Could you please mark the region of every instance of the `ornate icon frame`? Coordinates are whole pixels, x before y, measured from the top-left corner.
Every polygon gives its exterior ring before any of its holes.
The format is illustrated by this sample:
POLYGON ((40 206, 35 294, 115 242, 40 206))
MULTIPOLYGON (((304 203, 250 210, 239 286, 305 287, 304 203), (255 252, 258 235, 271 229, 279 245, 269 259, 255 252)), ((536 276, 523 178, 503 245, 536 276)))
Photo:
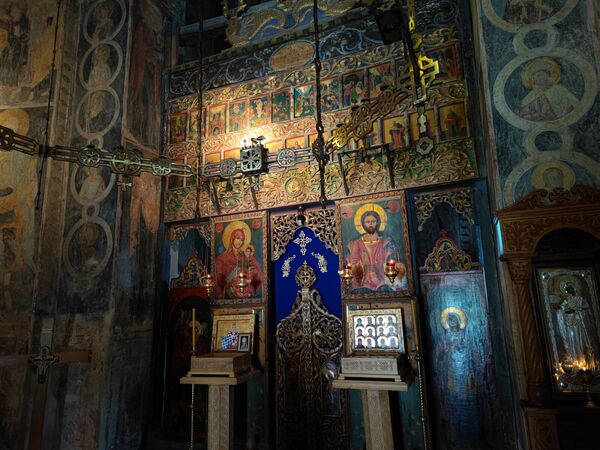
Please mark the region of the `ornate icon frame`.
POLYGON ((379 309, 381 308, 366 309, 347 311, 346 315, 347 323, 347 347, 352 354, 379 353, 406 353, 406 348, 404 332, 403 308, 399 308, 379 309), (397 344, 397 348, 391 348, 379 347, 378 343, 382 338, 390 340, 395 337, 397 344), (390 327, 395 328, 396 334, 389 336, 386 334, 378 335, 380 329, 384 328, 384 333, 389 332, 390 327), (371 334, 357 336, 357 332, 376 330, 371 334), (369 338, 373 340, 375 347, 368 347, 369 338), (359 347, 358 339, 362 339, 365 343, 363 347, 359 347), (372 319, 372 322, 363 323, 366 319, 372 319), (390 322, 393 317, 394 320, 390 322), (361 323, 359 326, 357 322, 361 323))
MULTIPOLYGON (((368 203, 376 203, 388 200, 398 200, 400 204, 398 212, 392 212, 398 216, 398 221, 395 225, 398 227, 402 234, 401 239, 404 249, 404 260, 401 261, 405 264, 406 274, 406 287, 394 290, 386 291, 372 291, 368 292, 352 293, 352 288, 346 288, 340 278, 341 288, 342 300, 354 300, 380 298, 387 298, 410 297, 414 292, 412 262, 409 236, 408 231, 408 225, 405 195, 404 190, 376 194, 372 194, 339 201, 336 206, 336 215, 338 239, 338 250, 340 265, 340 270, 345 266, 347 253, 346 244, 350 241, 356 239, 349 239, 344 233, 344 227, 342 221, 353 221, 355 215, 361 207, 368 203), (352 218, 344 218, 344 208, 352 208, 352 218)), ((383 272, 384 267, 380 268, 383 272)), ((390 221, 388 220, 386 226, 390 221)))
MULTIPOLYGON (((562 289, 561 283, 557 284, 556 280, 563 280, 569 283, 577 283, 576 294, 581 296, 585 303, 581 306, 584 312, 589 315, 596 325, 595 334, 597 339, 600 335, 600 291, 597 281, 597 275, 595 266, 585 261, 578 262, 562 263, 558 262, 554 263, 541 264, 535 268, 535 275, 537 294, 539 306, 539 315, 542 326, 548 368, 552 379, 552 388, 555 396, 559 398, 582 395, 585 391, 584 387, 571 384, 562 389, 559 377, 560 371, 561 356, 569 354, 565 336, 561 336, 560 330, 559 317, 566 294, 562 289)), ((592 335, 591 340, 596 343, 595 354, 596 365, 600 364, 599 346, 592 335)), ((595 396, 600 395, 600 387, 597 383, 591 386, 591 393, 595 396)), ((574 359, 582 361, 583 355, 570 356, 574 359)), ((567 312, 568 317, 573 317, 573 313, 567 312)), ((566 308, 571 305, 565 304, 566 308)), ((600 367, 596 367, 597 371, 600 367)))
POLYGON ((217 296, 217 286, 215 286, 215 293, 211 303, 220 306, 248 306, 261 304, 265 304, 267 299, 269 288, 269 256, 267 252, 267 243, 268 221, 266 210, 259 212, 247 213, 216 217, 211 219, 211 269, 216 283, 219 283, 220 275, 216 269, 217 257, 224 252, 220 252, 218 256, 216 251, 221 242, 217 242, 217 234, 222 232, 216 232, 218 226, 223 227, 223 233, 227 225, 235 221, 250 222, 249 229, 253 221, 257 219, 261 220, 261 225, 260 234, 262 242, 258 245, 253 244, 254 248, 260 248, 262 252, 261 269, 261 289, 260 296, 256 296, 237 298, 221 298, 217 296))
MULTIPOLYGON (((377 356, 397 354, 402 354, 397 350, 389 351, 383 351, 380 349, 368 349, 356 351, 352 345, 353 330, 351 330, 350 319, 355 316, 360 315, 381 314, 387 314, 387 311, 399 311, 402 319, 402 329, 404 348, 404 353, 408 356, 421 350, 420 333, 419 328, 417 299, 414 297, 398 297, 391 299, 380 300, 373 298, 369 301, 365 301, 350 303, 346 303, 343 308, 344 338, 344 356, 377 356)), ((414 359, 409 357, 412 366, 416 370, 416 363, 414 359)))

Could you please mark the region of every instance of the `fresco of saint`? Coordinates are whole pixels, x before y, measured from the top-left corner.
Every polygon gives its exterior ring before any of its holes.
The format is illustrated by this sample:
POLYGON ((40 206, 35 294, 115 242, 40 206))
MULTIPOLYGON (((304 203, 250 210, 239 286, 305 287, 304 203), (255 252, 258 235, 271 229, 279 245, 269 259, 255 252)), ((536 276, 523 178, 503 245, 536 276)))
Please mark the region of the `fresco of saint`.
POLYGON ((541 57, 528 62, 523 68, 521 76, 523 85, 531 90, 522 101, 519 114, 522 118, 533 121, 540 122, 555 120, 565 116, 575 108, 579 101, 567 88, 559 83, 561 76, 561 69, 559 64, 553 59, 546 57, 541 57))

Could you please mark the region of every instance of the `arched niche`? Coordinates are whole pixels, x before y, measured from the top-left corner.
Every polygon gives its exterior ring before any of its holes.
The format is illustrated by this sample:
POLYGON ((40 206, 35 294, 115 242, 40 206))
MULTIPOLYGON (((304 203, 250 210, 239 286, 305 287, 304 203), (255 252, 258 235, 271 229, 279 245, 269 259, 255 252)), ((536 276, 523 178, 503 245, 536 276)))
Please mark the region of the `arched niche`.
MULTIPOLYGON (((538 249, 544 254, 547 246, 557 243, 561 236, 579 236, 583 241, 582 246, 594 239, 600 241, 600 190, 593 187, 575 186, 570 190, 556 189, 550 192, 543 190, 534 191, 512 205, 497 211, 500 224, 504 252, 500 259, 507 263, 513 287, 513 295, 508 297, 508 301, 513 303, 518 314, 520 339, 514 340, 522 345, 521 354, 525 356, 522 362, 527 384, 526 392, 521 395, 530 449, 558 449, 558 435, 555 416, 555 411, 551 409, 551 391, 545 367, 542 334, 536 319, 534 299, 532 291, 533 263, 538 256, 538 249)), ((565 251, 565 242, 558 246, 565 251)))

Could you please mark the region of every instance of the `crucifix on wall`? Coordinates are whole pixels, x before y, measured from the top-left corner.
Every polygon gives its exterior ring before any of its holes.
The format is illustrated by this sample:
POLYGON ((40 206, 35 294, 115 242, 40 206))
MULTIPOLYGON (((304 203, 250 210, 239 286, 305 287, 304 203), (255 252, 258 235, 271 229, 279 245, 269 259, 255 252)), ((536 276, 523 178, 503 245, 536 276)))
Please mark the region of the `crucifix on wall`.
POLYGON ((28 450, 41 450, 43 446, 44 418, 46 406, 47 388, 48 376, 52 367, 57 364, 69 364, 81 362, 89 362, 91 359, 91 350, 69 351, 54 353, 53 354, 49 346, 42 346, 38 354, 22 354, 3 356, 0 357, 0 368, 7 367, 21 367, 27 365, 35 368, 37 382, 34 395, 31 419, 29 430, 28 450))

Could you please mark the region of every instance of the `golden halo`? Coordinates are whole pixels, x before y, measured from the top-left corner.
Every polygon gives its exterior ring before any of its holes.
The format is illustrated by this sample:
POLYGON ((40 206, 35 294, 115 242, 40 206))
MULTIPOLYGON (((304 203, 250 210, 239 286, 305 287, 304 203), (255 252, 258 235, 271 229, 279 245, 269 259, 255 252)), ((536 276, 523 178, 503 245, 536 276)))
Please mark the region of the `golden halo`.
POLYGON ((251 234, 249 226, 244 222, 238 220, 229 223, 225 228, 223 234, 223 245, 226 251, 230 243, 230 237, 233 231, 237 229, 241 229, 244 234, 244 243, 242 249, 244 251, 249 244, 251 239, 251 234))
POLYGON ((576 293, 579 294, 581 289, 581 282, 576 276, 572 275, 563 275, 559 277, 556 277, 560 279, 559 286, 560 291, 564 294, 567 294, 566 289, 567 284, 570 283, 574 285, 575 287, 576 293))
POLYGON ((546 183, 543 178, 543 175, 546 170, 554 168, 562 172, 563 176, 563 188, 567 190, 571 188, 575 183, 575 175, 572 169, 565 163, 558 161, 550 161, 539 165, 535 168, 532 174, 532 184, 537 189, 547 189, 546 183))
POLYGON ((0 125, 13 129, 17 134, 25 135, 29 132, 30 120, 28 113, 21 109, 9 109, 4 111, 0 112, 0 125))
POLYGON ((532 77, 534 73, 543 70, 547 71, 549 74, 549 83, 551 86, 555 84, 560 80, 561 72, 559 64, 554 60, 548 57, 539 57, 541 58, 536 58, 525 65, 522 70, 521 77, 523 85, 529 89, 533 89, 533 81, 532 77))
POLYGON ((447 318, 449 314, 453 313, 459 316, 460 320, 460 328, 461 330, 465 328, 467 323, 467 318, 464 312, 460 308, 456 307, 448 307, 442 311, 440 319, 441 324, 444 329, 448 330, 449 326, 447 322, 447 318))
POLYGON ((354 216, 354 224, 356 229, 360 234, 364 234, 365 232, 361 222, 361 218, 363 214, 369 211, 373 211, 379 215, 380 219, 380 225, 379 230, 384 231, 386 227, 387 223, 387 215, 383 208, 379 205, 374 203, 367 203, 360 207, 356 212, 354 216))

